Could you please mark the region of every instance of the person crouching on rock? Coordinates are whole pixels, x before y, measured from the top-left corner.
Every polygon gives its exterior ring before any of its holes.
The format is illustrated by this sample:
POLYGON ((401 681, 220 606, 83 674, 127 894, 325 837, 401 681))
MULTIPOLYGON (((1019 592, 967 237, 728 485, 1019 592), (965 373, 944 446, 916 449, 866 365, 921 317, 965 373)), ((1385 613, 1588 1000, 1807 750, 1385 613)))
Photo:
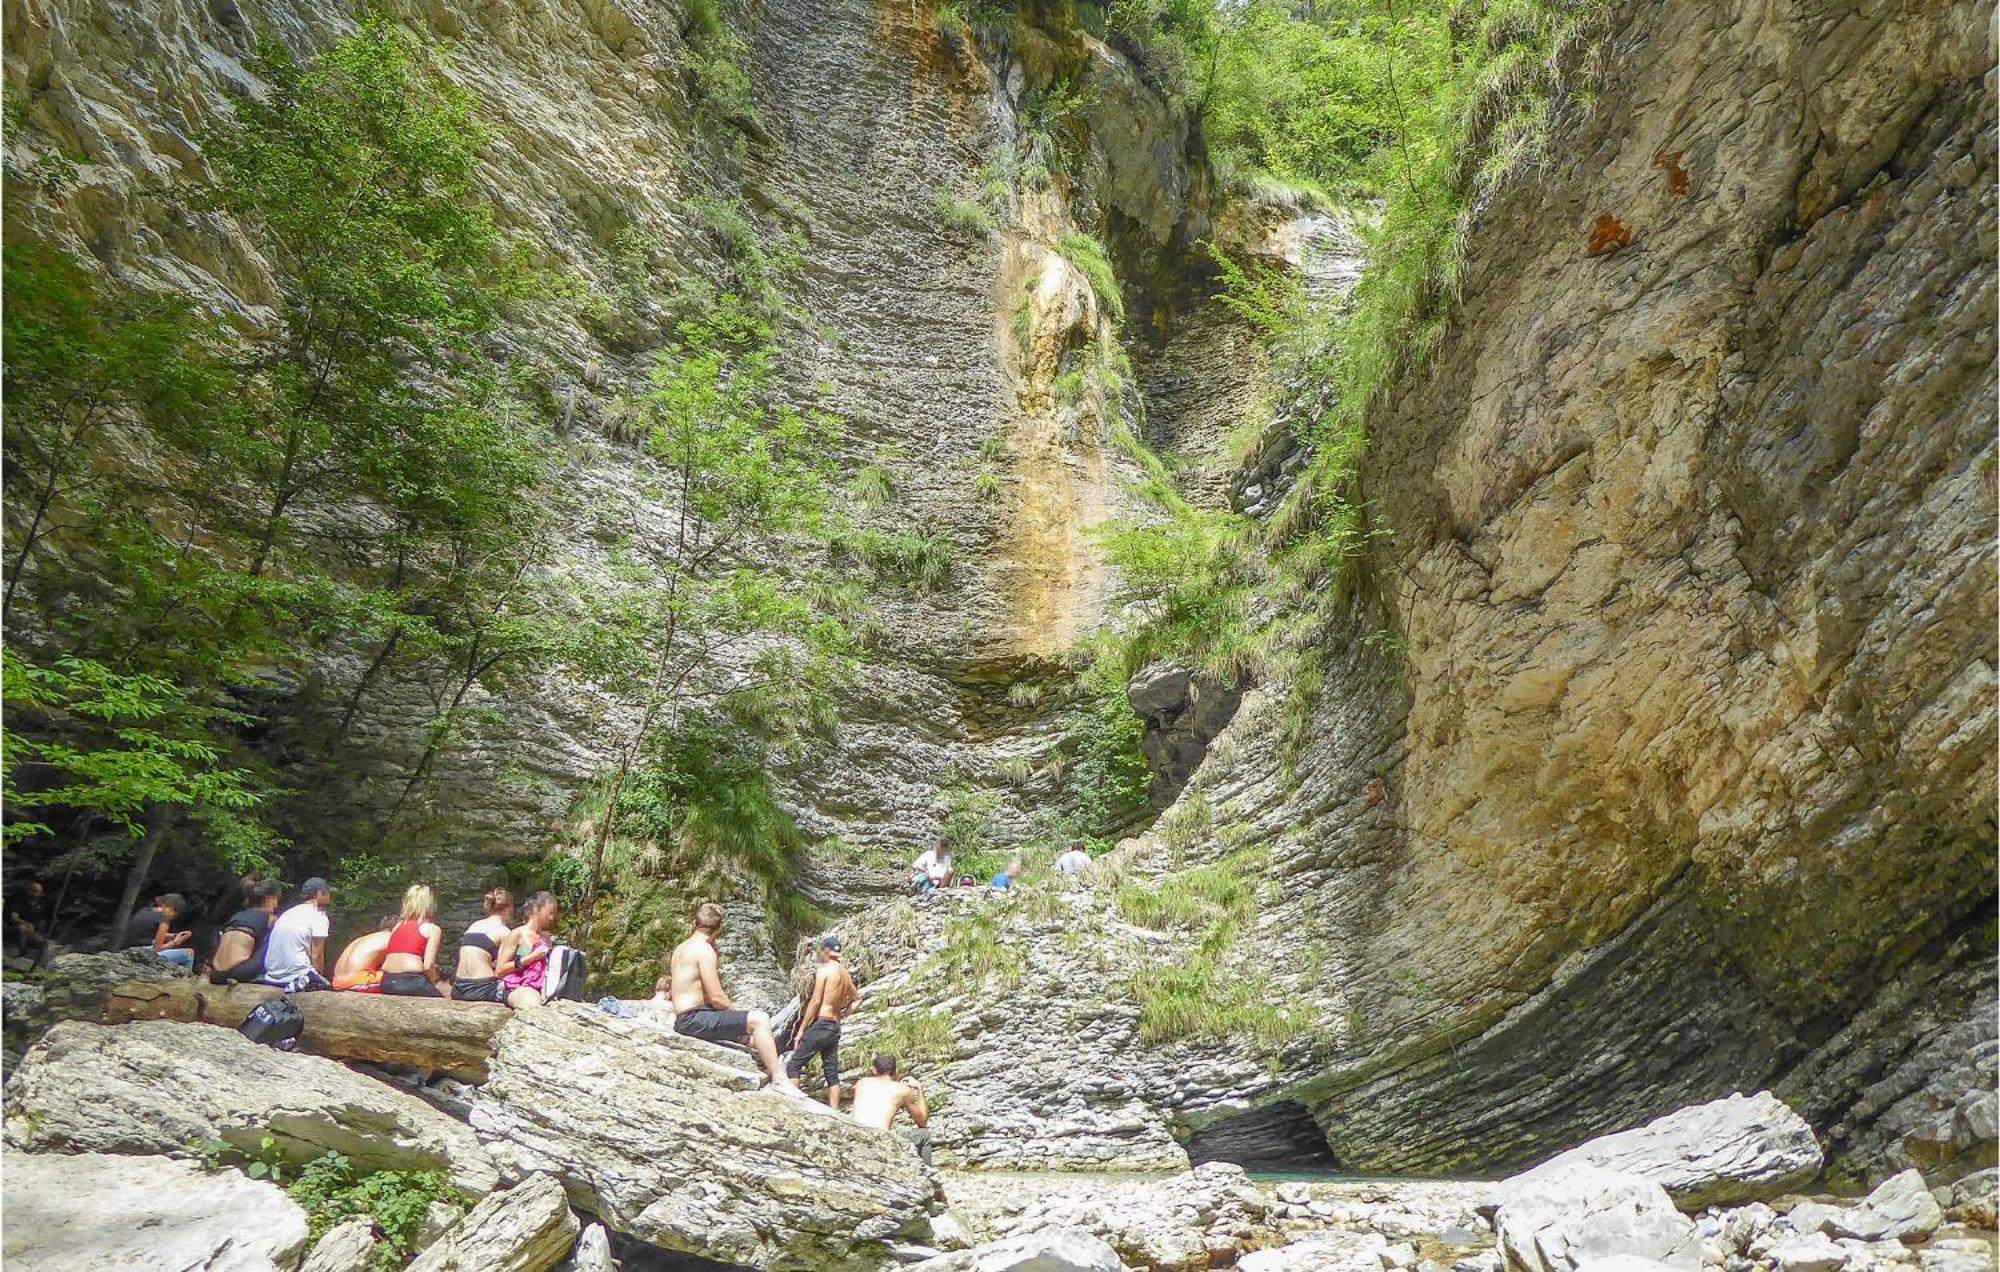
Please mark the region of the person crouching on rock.
POLYGON ((263 983, 293 992, 332 988, 324 973, 325 944, 331 927, 326 913, 332 890, 324 879, 315 877, 305 881, 297 902, 278 917, 268 938, 263 983))
POLYGON ((373 929, 354 939, 343 949, 335 960, 331 976, 331 986, 337 990, 370 993, 380 993, 382 974, 381 967, 387 953, 389 938, 397 921, 395 915, 384 915, 373 929))
POLYGON ((459 1000, 505 1004, 506 993, 496 966, 500 945, 507 937, 513 925, 514 905, 508 888, 497 887, 488 891, 483 898, 484 916, 469 926, 461 938, 452 987, 452 997, 459 1000))
POLYGON ((436 964, 443 931, 435 921, 436 909, 434 894, 427 885, 418 884, 406 889, 401 908, 401 920, 390 932, 382 965, 381 992, 385 995, 451 997, 449 982, 444 982, 436 964))
POLYGON ((840 1107, 840 1070, 838 1049, 844 1013, 858 1002, 858 991, 840 956, 841 942, 837 935, 827 935, 820 941, 818 965, 811 994, 800 1017, 806 1023, 784 1069, 795 1083, 814 1055, 820 1056, 829 1107, 837 1111, 840 1107))
POLYGON ((545 999, 547 964, 554 943, 549 931, 558 916, 559 906, 552 893, 542 891, 532 895, 523 907, 524 922, 509 932, 500 945, 495 965, 505 991, 507 1005, 518 1009, 540 1005, 545 999))
POLYGON ((928 1127, 929 1111, 920 1085, 915 1079, 899 1080, 897 1056, 885 1052, 874 1059, 873 1072, 860 1078, 854 1085, 852 1109, 854 1118, 864 1125, 884 1131, 897 1130, 912 1146, 927 1169, 932 1163, 931 1135, 928 1127), (907 1114, 912 1126, 898 1129, 894 1124, 898 1111, 907 1114))
POLYGON ((706 901, 696 909, 693 934, 674 949, 669 958, 670 996, 675 1013, 674 1028, 677 1034, 715 1043, 747 1043, 767 1072, 772 1089, 804 1098, 802 1092, 780 1066, 768 1014, 755 1010, 737 1010, 722 987, 719 975, 719 954, 716 941, 724 922, 723 906, 706 901))
POLYGON ((244 908, 231 915, 222 927, 211 964, 210 981, 215 984, 256 980, 264 974, 270 932, 283 891, 275 881, 254 881, 244 892, 244 908))

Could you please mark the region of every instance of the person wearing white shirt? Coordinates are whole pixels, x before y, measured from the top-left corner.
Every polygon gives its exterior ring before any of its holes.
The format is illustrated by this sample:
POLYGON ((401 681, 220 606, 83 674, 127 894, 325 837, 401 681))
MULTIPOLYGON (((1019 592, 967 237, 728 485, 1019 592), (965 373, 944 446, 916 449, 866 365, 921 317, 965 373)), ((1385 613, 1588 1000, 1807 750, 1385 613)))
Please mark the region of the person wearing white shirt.
POLYGON ((948 885, 953 875, 952 851, 941 836, 935 836, 930 847, 912 863, 911 890, 919 892, 929 892, 948 885))
POLYGON ((1059 872, 1065 875, 1076 875, 1091 866, 1092 859, 1080 843, 1074 843, 1056 860, 1056 866, 1059 872))
POLYGON ((268 937, 263 982, 292 992, 332 988, 324 974, 326 941, 331 926, 325 909, 330 901, 330 887, 324 879, 314 877, 306 881, 295 904, 280 915, 272 926, 268 937))

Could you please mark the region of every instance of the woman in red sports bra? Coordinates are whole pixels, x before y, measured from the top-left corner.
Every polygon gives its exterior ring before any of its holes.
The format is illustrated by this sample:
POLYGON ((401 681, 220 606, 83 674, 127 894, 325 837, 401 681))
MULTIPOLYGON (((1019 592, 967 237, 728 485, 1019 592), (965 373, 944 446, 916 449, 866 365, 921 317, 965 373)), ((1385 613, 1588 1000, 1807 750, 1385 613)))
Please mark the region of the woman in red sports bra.
POLYGON ((449 997, 449 985, 437 968, 437 958, 442 932, 435 920, 436 906, 432 890, 418 883, 407 890, 402 903, 401 920, 391 932, 382 964, 381 993, 389 995, 449 997))

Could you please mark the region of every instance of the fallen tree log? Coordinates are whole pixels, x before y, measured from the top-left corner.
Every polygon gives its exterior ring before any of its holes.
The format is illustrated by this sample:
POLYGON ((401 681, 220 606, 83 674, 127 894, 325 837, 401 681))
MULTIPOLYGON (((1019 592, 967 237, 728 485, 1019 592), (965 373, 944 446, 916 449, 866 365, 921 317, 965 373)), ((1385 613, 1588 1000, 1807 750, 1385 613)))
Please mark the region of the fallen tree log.
MULTIPOLYGON (((513 1015, 509 1008, 494 1004, 411 997, 322 991, 293 994, 292 1000, 305 1020, 299 1048, 325 1057, 444 1072, 469 1083, 484 1081, 494 1033, 513 1015)), ((280 991, 269 986, 238 984, 217 986, 197 977, 125 982, 112 988, 100 1016, 106 1024, 155 1019, 237 1026, 261 1003, 277 997, 280 991)))

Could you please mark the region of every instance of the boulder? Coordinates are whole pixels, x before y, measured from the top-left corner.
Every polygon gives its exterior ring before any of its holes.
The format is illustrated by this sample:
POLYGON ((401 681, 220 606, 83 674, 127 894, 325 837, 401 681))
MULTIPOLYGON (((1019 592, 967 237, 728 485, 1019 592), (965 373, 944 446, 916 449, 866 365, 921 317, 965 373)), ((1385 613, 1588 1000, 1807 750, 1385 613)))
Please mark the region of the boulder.
POLYGON ((1993 1229, 2000 1220, 2000 1172, 1992 1167, 1967 1176, 1933 1192, 1945 1211, 1945 1217, 1951 1221, 1985 1229, 1993 1229))
POLYGON ((1236 1264, 1238 1272, 1380 1272, 1383 1266, 1381 1255, 1387 1244, 1384 1238, 1373 1232, 1337 1232, 1245 1254, 1236 1264))
POLYGON ((411 1264, 407 1272, 548 1272, 570 1252, 579 1231, 579 1222, 569 1209, 567 1196, 561 1184, 550 1174, 533 1174, 507 1190, 489 1194, 411 1264))
POLYGON ((1778 1272, 1839 1272, 1848 1262, 1848 1252, 1826 1236, 1818 1233, 1793 1233, 1782 1237, 1770 1245, 1765 1258, 1776 1265, 1778 1272))
POLYGON ((11 1272, 77 1272, 81 1269, 136 1268, 197 1268, 207 1272, 259 1272, 296 1265, 307 1244, 307 1214, 278 1187, 229 1170, 205 1173, 195 1163, 162 1157, 94 1154, 30 1154, 7 1151, 4 1157, 4 1214, 0 1214, 0 1259, 11 1272))
POLYGON ((1125 1272, 1126 1266, 1111 1247, 1099 1237, 1075 1229, 1054 1229, 1005 1239, 924 1260, 911 1266, 911 1272, 1125 1272))
POLYGON ((0 983, 0 993, 4 993, 4 1056, 9 1073, 23 1052, 52 1024, 66 1019, 96 1019, 114 988, 122 984, 164 984, 189 980, 189 974, 145 951, 121 950, 98 953, 69 953, 55 957, 34 982, 11 977, 0 983))
POLYGON ((1016 1218, 1002 1224, 1008 1236, 1037 1231, 1076 1230, 1090 1232, 1105 1239, 1128 1265, 1153 1272, 1195 1272, 1213 1266, 1226 1266, 1244 1251, 1280 1239, 1271 1201, 1235 1164, 1211 1162, 1162 1180, 1120 1185, 1109 1189, 1087 1184, 1051 1190, 1031 1200, 1016 1218))
POLYGON ((359 1169, 442 1170, 467 1197, 484 1196, 498 1181, 494 1163, 467 1128, 406 1093, 320 1057, 277 1051, 215 1026, 156 1021, 106 1026, 71 1020, 56 1025, 25 1055, 5 1090, 5 1142, 32 1151, 170 1155, 204 1139, 218 1139, 253 1153, 266 1133, 275 1138, 289 1158, 304 1162, 330 1151, 347 1155, 359 1169))
POLYGON ((1579 1267, 1578 1272, 1672 1272, 1671 1266, 1653 1259, 1632 1255, 1612 1255, 1593 1259, 1579 1267))
POLYGON ((1823 1166, 1822 1150, 1809 1124, 1769 1091, 1750 1096, 1740 1094, 1673 1112, 1637 1128, 1590 1140, 1541 1164, 1537 1171, 1559 1171, 1575 1165, 1587 1165, 1638 1176, 1660 1184, 1683 1212, 1772 1198, 1817 1178, 1823 1166))
POLYGON ((895 1238, 927 1239, 930 1211, 943 1205, 936 1180, 899 1136, 862 1127, 814 1102, 756 1089, 758 1079, 738 1054, 658 1030, 640 1029, 579 1004, 561 1003, 521 1012, 497 1033, 488 1081, 477 1091, 470 1114, 473 1127, 510 1181, 544 1170, 563 1179, 571 1200, 613 1229, 657 1246, 759 1269, 875 1269, 895 1238))
POLYGON ((372 1272, 378 1261, 379 1242, 370 1219, 364 1216, 346 1221, 328 1230, 314 1245, 300 1272, 372 1272))
POLYGON ((1569 1272, 1592 1260, 1615 1255, 1633 1255, 1692 1270, 1701 1264, 1693 1224, 1677 1211, 1663 1187, 1652 1180, 1588 1165, 1572 1165, 1558 1172, 1539 1168, 1500 1185, 1496 1227, 1507 1266, 1517 1272, 1569 1272))
POLYGON ((602 1224, 592 1223, 585 1226, 569 1258, 560 1267, 559 1272, 618 1272, 611 1253, 608 1234, 602 1224))
POLYGON ((1860 1206, 1843 1211, 1835 1223, 1836 1234, 1868 1241, 1926 1237, 1939 1226, 1943 1218, 1943 1211, 1916 1170, 1910 1169, 1891 1177, 1870 1193, 1860 1206))

